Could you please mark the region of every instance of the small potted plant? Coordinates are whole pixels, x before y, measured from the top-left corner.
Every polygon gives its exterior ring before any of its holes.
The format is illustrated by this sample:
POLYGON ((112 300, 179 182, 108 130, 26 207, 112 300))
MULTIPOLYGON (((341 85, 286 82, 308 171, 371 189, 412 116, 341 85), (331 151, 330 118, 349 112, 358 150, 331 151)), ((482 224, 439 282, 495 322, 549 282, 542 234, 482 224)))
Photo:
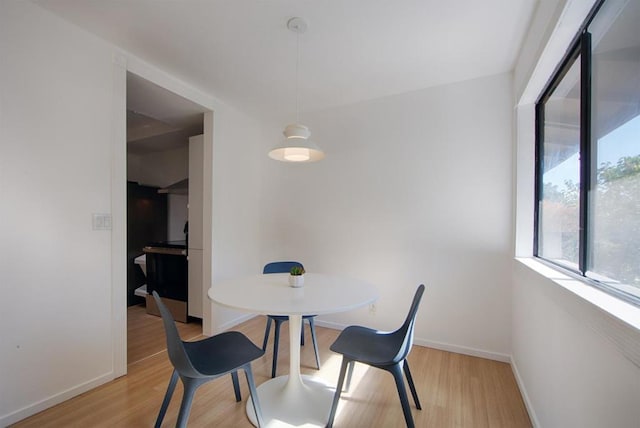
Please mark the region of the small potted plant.
POLYGON ((302 287, 304 283, 304 275, 305 271, 303 267, 299 266, 295 266, 290 269, 289 283, 291 287, 302 287))

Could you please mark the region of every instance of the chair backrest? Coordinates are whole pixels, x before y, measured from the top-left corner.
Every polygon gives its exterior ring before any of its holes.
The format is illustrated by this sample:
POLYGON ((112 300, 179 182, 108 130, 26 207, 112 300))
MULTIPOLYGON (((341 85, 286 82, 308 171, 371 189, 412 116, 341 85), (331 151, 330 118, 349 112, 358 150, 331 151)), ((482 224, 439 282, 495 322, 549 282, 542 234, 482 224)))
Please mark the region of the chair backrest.
POLYGON ((179 374, 192 378, 198 378, 203 376, 194 367, 187 353, 183 343, 180 337, 172 315, 162 301, 155 289, 152 294, 160 311, 164 326, 166 338, 168 355, 172 364, 179 374))
POLYGON ((272 262, 265 265, 263 269, 263 274, 282 273, 289 273, 292 267, 300 267, 304 268, 300 262, 294 261, 280 261, 276 262, 272 262))
POLYGON ((392 333, 393 335, 397 336, 399 344, 399 349, 394 361, 398 362, 405 359, 411 349, 413 342, 415 320, 420 302, 425 289, 424 284, 421 284, 417 289, 407 316, 403 324, 399 329, 392 333))

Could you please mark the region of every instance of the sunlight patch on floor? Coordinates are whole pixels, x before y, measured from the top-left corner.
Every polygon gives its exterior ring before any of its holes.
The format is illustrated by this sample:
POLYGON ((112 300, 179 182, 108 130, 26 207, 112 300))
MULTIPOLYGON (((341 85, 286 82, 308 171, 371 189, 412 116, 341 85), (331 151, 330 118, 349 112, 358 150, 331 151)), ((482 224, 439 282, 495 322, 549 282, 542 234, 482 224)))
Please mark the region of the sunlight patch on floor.
MULTIPOLYGON (((321 368, 313 378, 319 378, 329 384, 334 388, 337 384, 342 360, 342 355, 333 354, 322 364, 321 368)), ((368 365, 356 363, 354 369, 350 386, 348 392, 343 389, 336 413, 336 421, 344 407, 345 402, 344 398, 350 397, 353 392, 357 390, 362 380, 370 368, 368 365)), ((346 385, 346 376, 345 378, 345 387, 346 385)))

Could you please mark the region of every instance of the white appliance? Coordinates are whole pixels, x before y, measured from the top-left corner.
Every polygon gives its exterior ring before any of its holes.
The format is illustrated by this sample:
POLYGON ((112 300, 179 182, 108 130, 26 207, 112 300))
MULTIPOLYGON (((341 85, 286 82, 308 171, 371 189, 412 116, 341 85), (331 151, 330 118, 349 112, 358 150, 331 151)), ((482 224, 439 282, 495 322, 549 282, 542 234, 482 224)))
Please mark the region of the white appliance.
POLYGON ((188 238, 188 316, 203 318, 204 285, 203 280, 203 178, 204 152, 203 135, 189 137, 189 154, 188 227, 189 231, 188 238))

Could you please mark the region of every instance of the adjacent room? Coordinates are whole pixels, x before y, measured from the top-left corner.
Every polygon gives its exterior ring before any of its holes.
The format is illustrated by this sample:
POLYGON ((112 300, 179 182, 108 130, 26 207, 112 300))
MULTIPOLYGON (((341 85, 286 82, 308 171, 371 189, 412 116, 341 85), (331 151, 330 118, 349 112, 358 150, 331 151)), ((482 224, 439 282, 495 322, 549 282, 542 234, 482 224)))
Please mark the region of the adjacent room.
POLYGON ((397 0, 210 0, 1 0, 0 5, 0 168, 2 247, 1 265, 0 427, 201 427, 640 427, 640 59, 640 0, 397 0))

